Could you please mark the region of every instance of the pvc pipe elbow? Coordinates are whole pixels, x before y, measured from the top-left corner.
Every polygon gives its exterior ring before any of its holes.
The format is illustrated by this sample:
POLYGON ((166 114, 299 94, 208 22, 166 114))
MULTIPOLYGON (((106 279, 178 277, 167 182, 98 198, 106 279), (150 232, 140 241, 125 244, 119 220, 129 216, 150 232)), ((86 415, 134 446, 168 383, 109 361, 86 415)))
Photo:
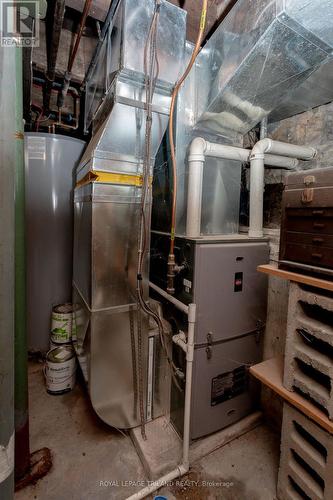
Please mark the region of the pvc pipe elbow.
POLYGON ((202 137, 197 137, 191 142, 188 161, 190 162, 197 161, 202 161, 202 163, 205 159, 206 143, 205 139, 201 138, 202 137))
POLYGON ((279 155, 283 157, 296 158, 307 161, 312 159, 316 156, 317 152, 315 148, 307 146, 301 146, 293 144, 285 143, 280 141, 276 141, 269 138, 264 138, 256 143, 251 152, 250 160, 257 159, 263 159, 266 153, 270 153, 275 155, 279 155))
POLYGON ((256 144, 252 151, 254 154, 258 149, 258 152, 262 152, 266 153, 271 152, 272 154, 279 155, 287 157, 295 158, 308 161, 312 159, 316 156, 317 152, 315 148, 308 146, 301 146, 294 144, 287 143, 266 138, 256 144))
POLYGON ((265 139, 260 140, 256 143, 252 149, 250 156, 250 160, 256 159, 256 158, 260 159, 264 159, 264 155, 271 150, 272 146, 272 140, 268 138, 263 138, 265 139))
POLYGON ((188 473, 189 469, 189 462, 184 463, 183 461, 178 467, 178 468, 180 474, 178 475, 182 476, 188 473))

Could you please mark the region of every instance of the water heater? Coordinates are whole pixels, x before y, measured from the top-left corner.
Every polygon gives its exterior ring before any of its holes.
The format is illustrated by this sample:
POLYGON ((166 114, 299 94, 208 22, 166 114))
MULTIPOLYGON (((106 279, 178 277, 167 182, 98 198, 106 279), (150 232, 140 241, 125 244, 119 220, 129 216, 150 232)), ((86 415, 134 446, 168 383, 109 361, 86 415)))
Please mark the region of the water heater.
POLYGON ((27 314, 28 348, 32 351, 46 351, 49 347, 49 341, 50 321, 52 306, 71 300, 73 228, 73 177, 75 167, 84 149, 85 142, 80 140, 56 134, 38 133, 25 133, 25 208, 27 252, 27 314))

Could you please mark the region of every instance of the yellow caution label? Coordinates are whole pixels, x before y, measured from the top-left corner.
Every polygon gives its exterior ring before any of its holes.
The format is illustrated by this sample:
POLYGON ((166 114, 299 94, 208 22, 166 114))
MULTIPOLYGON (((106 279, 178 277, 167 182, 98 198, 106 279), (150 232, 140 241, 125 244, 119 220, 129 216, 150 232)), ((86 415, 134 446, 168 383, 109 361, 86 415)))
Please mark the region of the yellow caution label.
MULTIPOLYGON (((120 173, 106 172, 95 170, 93 171, 89 171, 81 180, 77 182, 76 187, 78 187, 94 182, 122 185, 134 186, 141 187, 143 184, 143 175, 120 173)), ((152 177, 150 177, 149 182, 151 185, 152 177)))

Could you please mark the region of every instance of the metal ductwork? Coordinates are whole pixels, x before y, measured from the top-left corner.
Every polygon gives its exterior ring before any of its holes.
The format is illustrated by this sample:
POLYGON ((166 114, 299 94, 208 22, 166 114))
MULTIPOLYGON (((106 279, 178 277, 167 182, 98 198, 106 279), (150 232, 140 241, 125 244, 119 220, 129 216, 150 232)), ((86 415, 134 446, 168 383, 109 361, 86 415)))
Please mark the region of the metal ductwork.
MULTIPOLYGON (((331 68, 333 63, 333 36, 332 31, 333 3, 329 1, 307 0, 239 0, 200 52, 194 66, 179 95, 175 127, 175 132, 178 178, 178 192, 176 222, 177 235, 185 235, 188 170, 188 148, 193 139, 198 136, 214 143, 237 146, 242 146, 243 136, 267 115, 272 122, 333 100, 331 68)), ((203 181, 202 196, 201 236, 238 233, 241 168, 241 162, 207 157, 203 181)), ((152 228, 158 231, 169 232, 170 186, 168 159, 168 145, 165 141, 158 153, 154 176, 154 196, 152 216, 152 228)), ((191 44, 187 45, 187 58, 191 50, 191 44)))
POLYGON ((196 128, 202 132, 210 132, 232 136, 235 132, 246 133, 280 104, 285 98, 306 81, 313 72, 332 58, 333 40, 332 24, 333 12, 333 3, 329 0, 239 0, 204 47, 205 63, 202 67, 200 80, 205 88, 203 95, 205 110, 199 118, 196 128))
MULTIPOLYGON (((206 67, 206 54, 204 48, 199 54, 189 76, 184 83, 177 100, 177 108, 175 124, 175 146, 177 162, 177 182, 176 231, 177 235, 185 235, 186 229, 186 211, 188 188, 188 149, 193 139, 198 136, 202 136, 209 141, 216 143, 232 145, 241 147, 243 143, 242 135, 236 132, 230 137, 227 133, 208 132, 202 133, 196 130, 195 126, 204 111, 205 96, 209 82, 204 72, 206 67)), ((238 232, 241 173, 241 161, 209 157, 206 161, 203 183, 202 202, 201 235, 234 234, 238 232)), ((153 192, 152 230, 170 232, 170 204, 171 200, 170 183, 169 146, 165 138, 157 154, 154 171, 153 192)), ((194 46, 188 41, 186 47, 186 59, 190 57, 194 46)))
POLYGON ((269 116, 269 121, 274 122, 279 121, 297 114, 302 113, 315 107, 323 105, 333 101, 333 60, 329 59, 328 61, 313 72, 306 81, 289 94, 269 116))
MULTIPOLYGON (((138 407, 139 389, 145 400, 151 400, 146 387, 151 387, 146 368, 148 353, 148 330, 147 321, 142 314, 140 322, 136 301, 139 224, 141 209, 142 174, 145 148, 146 104, 144 65, 144 52, 155 7, 155 0, 122 0, 109 27, 93 71, 87 85, 87 94, 85 124, 87 128, 92 122, 93 136, 82 158, 76 174, 74 246, 74 301, 77 306, 75 316, 77 331, 77 352, 88 383, 92 405, 99 416, 110 425, 120 428, 137 426, 142 418, 138 407), (143 385, 137 386, 141 371, 143 385)), ((185 44, 186 12, 162 0, 159 13, 156 48, 159 71, 152 106, 151 168, 168 123, 171 90, 182 69, 185 44)), ((142 278, 145 294, 148 298, 148 264, 146 256, 142 278)), ((149 222, 150 216, 151 193, 144 209, 149 222)))

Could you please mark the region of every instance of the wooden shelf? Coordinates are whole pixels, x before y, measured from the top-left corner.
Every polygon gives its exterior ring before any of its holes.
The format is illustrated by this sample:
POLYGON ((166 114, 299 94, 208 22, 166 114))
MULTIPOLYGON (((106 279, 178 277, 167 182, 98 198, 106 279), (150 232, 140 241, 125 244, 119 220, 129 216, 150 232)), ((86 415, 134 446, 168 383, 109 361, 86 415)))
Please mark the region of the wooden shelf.
POLYGON ((283 385, 283 358, 274 358, 250 367, 250 372, 252 375, 279 395, 286 401, 299 410, 304 414, 314 421, 331 434, 333 434, 333 422, 328 419, 324 412, 323 412, 310 402, 295 392, 288 391, 283 385))
POLYGON ((292 281, 323 289, 333 291, 333 281, 329 281, 324 279, 318 278, 308 275, 298 273, 281 269, 274 265, 269 264, 267 265, 261 265, 256 268, 260 272, 292 281))

